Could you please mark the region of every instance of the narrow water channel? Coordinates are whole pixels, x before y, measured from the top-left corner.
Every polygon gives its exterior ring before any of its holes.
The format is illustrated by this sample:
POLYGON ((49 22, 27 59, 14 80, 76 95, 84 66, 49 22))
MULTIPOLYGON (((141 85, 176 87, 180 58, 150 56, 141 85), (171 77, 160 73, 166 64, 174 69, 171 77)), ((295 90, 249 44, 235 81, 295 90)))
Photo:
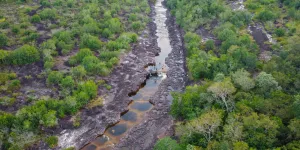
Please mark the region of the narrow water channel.
POLYGON ((166 25, 167 15, 166 16, 167 11, 162 4, 163 0, 156 0, 155 9, 155 16, 154 21, 157 27, 156 31, 158 46, 160 47, 161 51, 158 56, 155 57, 155 66, 150 66, 144 69, 150 72, 158 72, 154 74, 150 74, 146 81, 137 92, 133 94, 131 92, 129 95, 132 100, 128 107, 129 111, 121 115, 121 120, 116 124, 108 128, 104 133, 104 134, 98 137, 90 143, 83 148, 83 150, 98 150, 113 149, 114 145, 118 143, 122 137, 124 137, 129 130, 140 123, 145 119, 145 113, 149 111, 153 106, 149 101, 151 96, 153 96, 158 89, 161 82, 167 77, 166 72, 168 71, 168 67, 165 61, 169 54, 172 50, 170 43, 169 35, 168 30, 166 25))

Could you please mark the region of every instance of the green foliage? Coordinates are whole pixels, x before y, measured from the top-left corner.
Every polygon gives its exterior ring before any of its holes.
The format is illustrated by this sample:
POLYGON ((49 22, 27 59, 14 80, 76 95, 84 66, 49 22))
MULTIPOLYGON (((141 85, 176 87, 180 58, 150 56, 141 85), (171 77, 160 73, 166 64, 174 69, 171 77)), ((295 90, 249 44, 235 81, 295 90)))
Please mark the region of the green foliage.
POLYGON ((53 84, 51 85, 55 84, 59 84, 63 78, 63 74, 61 72, 57 71, 53 71, 48 75, 47 82, 49 84, 53 84))
POLYGON ((248 91, 255 87, 255 82, 250 77, 250 73, 249 73, 246 71, 242 69, 240 70, 239 70, 232 74, 232 79, 235 85, 245 91, 248 91))
POLYGON ((120 52, 118 51, 104 51, 100 53, 99 58, 100 60, 104 61, 108 61, 113 58, 118 57, 120 52))
POLYGON ((69 60, 69 63, 73 65, 77 63, 81 63, 85 57, 89 56, 93 56, 93 52, 89 49, 87 48, 83 48, 85 49, 80 49, 78 53, 69 60))
POLYGON ((88 56, 84 58, 82 64, 85 68, 87 71, 88 72, 92 74, 107 75, 109 71, 108 70, 105 63, 101 62, 100 61, 97 57, 93 56, 88 56))
POLYGON ((90 80, 86 82, 80 85, 79 84, 78 91, 87 93, 87 95, 88 95, 90 99, 96 98, 98 90, 98 87, 94 81, 90 80))
POLYGON ((285 35, 285 30, 282 28, 278 28, 275 30, 275 34, 279 37, 281 37, 285 35))
POLYGON ((33 15, 31 19, 31 22, 34 23, 39 23, 41 20, 40 16, 36 14, 37 15, 33 15))
POLYGON ((189 32, 185 34, 184 39, 186 43, 186 45, 185 45, 188 51, 188 55, 192 55, 193 54, 198 52, 196 51, 199 51, 201 39, 199 35, 198 37, 198 35, 194 33, 189 32))
POLYGON ((181 149, 179 145, 177 144, 176 140, 174 140, 169 137, 166 137, 161 139, 155 144, 154 149, 155 150, 179 150, 181 149))
POLYGON ((242 141, 240 142, 238 142, 234 143, 234 145, 233 150, 248 150, 249 148, 248 144, 242 141))
POLYGON ((266 92, 270 92, 272 90, 276 90, 278 87, 278 83, 273 77, 271 74, 268 74, 264 72, 262 72, 256 77, 256 81, 257 87, 258 87, 260 92, 264 93, 266 92))
POLYGON ((265 10, 261 12, 257 15, 257 19, 259 19, 259 20, 264 22, 269 21, 275 20, 277 17, 273 12, 268 10, 265 10))
POLYGON ((0 114, 0 128, 2 129, 8 127, 8 128, 12 127, 15 120, 16 119, 15 116, 9 113, 8 113, 1 111, 0 114))
POLYGON ((10 60, 8 59, 10 55, 10 52, 9 51, 1 50, 0 51, 0 64, 8 64, 10 60))
POLYGON ((46 142, 51 148, 55 148, 57 146, 58 142, 58 137, 54 136, 50 136, 48 137, 47 137, 45 141, 46 141, 46 142))
POLYGON ((232 110, 232 106, 230 106, 231 101, 230 97, 234 92, 235 94, 236 89, 233 85, 230 79, 228 78, 227 78, 220 82, 216 82, 211 85, 207 90, 213 94, 213 96, 217 98, 217 100, 221 101, 225 106, 226 107, 226 111, 228 112, 232 110))
POLYGON ((101 41, 96 37, 88 34, 84 34, 81 38, 81 40, 80 47, 83 48, 88 48, 92 50, 99 50, 101 49, 103 45, 101 41))
POLYGON ((10 25, 9 22, 5 21, 3 22, 1 22, 0 25, 0 29, 5 29, 9 28, 10 25))
POLYGON ((49 1, 45 0, 41 0, 40 3, 41 5, 47 7, 51 6, 51 3, 49 1))
POLYGON ((252 16, 249 12, 245 11, 235 11, 234 13, 229 20, 231 23, 238 27, 244 26, 249 24, 251 20, 252 16))
POLYGON ((6 35, 2 33, 0 33, 0 47, 7 46, 8 42, 8 39, 6 35))
POLYGON ((215 110, 210 110, 206 113, 203 114, 199 117, 189 121, 185 124, 181 124, 177 125, 176 130, 176 134, 182 136, 186 138, 190 138, 194 135, 201 135, 202 138, 203 136, 203 143, 208 143, 213 139, 214 139, 218 130, 218 127, 221 126, 222 121, 223 111, 217 110, 213 109, 215 110))
POLYGON ((276 135, 278 131, 279 126, 277 122, 264 115, 259 115, 255 113, 253 113, 249 116, 245 117, 243 117, 244 131, 243 137, 244 135, 245 140, 249 145, 251 147, 256 147, 260 149, 263 149, 270 148, 272 145, 277 139, 276 140, 276 135))
POLYGON ((71 72, 73 77, 76 79, 80 80, 84 77, 86 76, 86 71, 84 67, 80 65, 78 66, 77 66, 73 68, 72 68, 71 72))
MULTIPOLYGON (((177 124, 176 133, 180 138, 180 144, 187 149, 200 146, 206 149, 232 149, 236 150, 243 149, 274 149, 281 146, 288 149, 298 148, 297 141, 299 128, 297 119, 299 112, 297 96, 293 98, 300 86, 297 73, 298 63, 299 56, 297 50, 299 46, 299 38, 296 36, 287 37, 286 33, 290 32, 289 35, 298 31, 292 28, 299 25, 295 21, 281 20, 286 16, 293 18, 296 14, 294 1, 281 1, 285 6, 278 8, 279 2, 275 0, 253 0, 244 2, 246 6, 254 14, 254 18, 263 22, 265 27, 279 37, 277 47, 272 48, 278 52, 273 53, 273 58, 267 62, 258 61, 258 47, 249 34, 245 33, 247 26, 251 21, 252 15, 245 10, 230 11, 226 5, 220 6, 221 10, 218 15, 205 17, 197 14, 209 11, 210 5, 200 1, 190 1, 168 0, 167 5, 171 10, 172 15, 176 16, 176 21, 186 32, 184 40, 187 51, 187 64, 191 79, 199 80, 202 84, 192 87, 187 87, 185 93, 172 93, 173 99, 170 112, 178 121, 182 121, 177 124), (224 116, 218 117, 212 117, 211 121, 221 120, 221 123, 213 135, 210 141, 203 132, 198 132, 202 127, 199 119, 192 127, 190 123, 196 120, 200 117, 209 114, 211 110, 224 108, 227 110, 224 116), (188 31, 195 31, 201 24, 206 30, 211 31, 210 26, 216 24, 210 24, 213 19, 217 19, 218 23, 213 32, 216 37, 220 40, 220 47, 216 46, 214 41, 208 41, 202 44, 200 36, 188 31), (290 144, 286 144, 285 139, 294 139, 290 144), (278 47, 284 44, 283 51, 278 47), (282 27, 273 30, 278 25, 282 27), (203 6, 197 6, 198 2, 203 6), (194 17, 197 15, 201 17, 194 17)), ((215 1, 209 1, 213 5, 215 1)), ((215 131, 210 129, 204 131, 215 131)), ((211 119, 204 119, 207 121, 211 119)))
POLYGON ((4 97, 0 97, 0 105, 5 106, 11 106, 15 103, 16 99, 14 98, 9 97, 5 96, 4 97))
MULTIPOLYGON (((6 149, 28 149, 42 138, 44 133, 57 128, 60 119, 68 115, 74 115, 83 107, 91 101, 95 102, 100 105, 101 99, 97 99, 98 88, 96 84, 88 80, 95 79, 99 75, 108 75, 116 64, 118 64, 120 54, 125 52, 131 49, 131 44, 137 42, 138 36, 135 32, 139 32, 145 27, 149 20, 149 14, 151 10, 147 0, 142 0, 110 1, 107 3, 103 1, 97 1, 55 0, 51 1, 47 0, 41 0, 33 3, 25 0, 18 0, 18 2, 1 2, 5 4, 0 16, 0 47, 6 50, 0 50, 0 61, 1 69, 6 70, 17 69, 20 67, 8 65, 16 65, 31 64, 20 68, 20 77, 14 77, 5 72, 0 72, 0 104, 5 110, 14 111, 14 114, 8 114, 0 113, 0 147, 6 149), (42 96, 40 92, 34 90, 25 92, 28 88, 20 88, 24 81, 26 85, 33 81, 44 83, 45 79, 48 86, 50 84, 53 91, 51 96, 42 96), (25 46, 17 50, 9 49, 25 44, 31 44, 30 48, 25 46), (82 49, 76 54, 72 53, 77 50, 78 46, 82 49), (65 59, 69 59, 69 64, 65 64, 65 59), (40 60, 41 57, 43 62, 32 64, 40 60), (73 68, 69 71, 70 64, 73 68), (38 46, 37 49, 32 46, 38 46), (18 101, 21 97, 22 101, 18 101)), ((58 144, 54 142, 47 142, 52 149, 58 144)), ((103 88, 111 89, 110 85, 104 83, 103 88)), ((40 88, 40 84, 37 84, 35 88, 40 88)), ((80 125, 77 119, 76 125, 80 125)))
POLYGON ((295 96, 295 100, 292 106, 292 110, 296 118, 300 119, 300 95, 296 95, 298 96, 295 96))
POLYGON ((87 33, 96 35, 101 32, 100 31, 100 30, 97 24, 95 23, 91 23, 87 24, 84 24, 82 28, 83 32, 83 33, 87 33))
POLYGON ((105 22, 105 27, 109 29, 110 32, 111 30, 111 33, 116 34, 114 33, 119 33, 123 30, 122 23, 121 23, 119 18, 113 18, 109 19, 109 20, 105 22))
POLYGON ((71 90, 75 87, 75 83, 72 77, 73 76, 67 76, 61 80, 61 85, 63 89, 67 89, 71 90))
POLYGON ((112 32, 107 28, 105 28, 102 32, 102 36, 106 38, 109 38, 112 34, 112 32))
POLYGON ((136 31, 140 31, 141 30, 143 25, 142 25, 141 21, 136 21, 132 23, 131 28, 136 31))
POLYGON ((208 50, 214 50, 215 48, 215 44, 213 40, 209 40, 207 41, 206 41, 205 45, 205 49, 208 50))
POLYGON ((3 64, 18 65, 23 65, 32 63, 36 62, 40 60, 40 55, 37 49, 34 47, 27 45, 25 45, 17 49, 10 53, 8 53, 2 52, 2 57, 1 61, 3 64))
POLYGON ((192 119, 199 116, 200 115, 208 109, 209 109, 212 104, 214 100, 214 98, 211 94, 207 93, 206 92, 206 88, 210 85, 209 83, 202 86, 191 86, 193 87, 188 86, 185 93, 181 94, 177 93, 173 93, 172 95, 174 99, 171 108, 170 114, 174 117, 180 119, 178 118, 185 119, 192 119))
POLYGON ((224 5, 222 1, 214 0, 210 1, 202 0, 182 1, 176 0, 168 0, 167 2, 167 6, 172 9, 172 13, 174 14, 176 18, 176 22, 187 31, 193 31, 199 26, 212 21, 214 19, 222 12, 225 10, 224 5))
POLYGON ((67 54, 70 50, 71 51, 74 45, 73 38, 73 34, 72 36, 71 32, 67 31, 61 31, 63 32, 58 32, 54 35, 56 38, 56 47, 61 50, 63 54, 67 54))
POLYGON ((54 9, 46 8, 42 10, 39 14, 39 15, 42 20, 55 19, 57 16, 57 11, 54 9))
POLYGON ((15 34, 21 33, 20 32, 20 27, 16 25, 11 27, 11 31, 15 34))

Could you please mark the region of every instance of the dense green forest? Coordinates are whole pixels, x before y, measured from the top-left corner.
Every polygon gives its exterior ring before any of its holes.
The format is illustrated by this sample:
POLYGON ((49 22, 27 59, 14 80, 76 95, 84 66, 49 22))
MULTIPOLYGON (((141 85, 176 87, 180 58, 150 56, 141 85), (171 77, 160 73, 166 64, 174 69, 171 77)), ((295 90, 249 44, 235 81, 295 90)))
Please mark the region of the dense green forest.
MULTIPOLYGON (((80 124, 77 112, 88 104, 88 108, 102 105, 102 98, 98 96, 98 88, 103 88, 108 90, 112 87, 103 80, 96 80, 111 73, 113 67, 119 63, 119 57, 123 54, 131 50, 133 44, 137 42, 138 36, 145 27, 149 21, 150 8, 147 0, 42 0, 38 1, 28 0, 0 0, 0 92, 0 105, 1 109, 0 114, 0 149, 15 150, 29 148, 33 144, 40 140, 45 141, 52 148, 57 147, 57 137, 53 136, 46 137, 47 129, 55 129, 59 124, 59 120, 68 116, 73 116, 73 126, 77 128, 80 124), (37 91, 31 90, 23 93, 23 85, 38 80, 46 87, 38 87, 36 89, 43 88, 49 89, 55 93, 50 96, 40 95, 34 95, 37 91), (28 73, 18 70, 25 67, 30 68, 28 73), (39 70, 38 74, 30 74, 30 69, 39 70)), ((30 86, 36 86, 33 82, 30 86)))
POLYGON ((219 150, 226 150, 231 149, 236 150, 261 149, 295 150, 300 148, 300 60, 300 0, 244 0, 245 10, 233 10, 229 5, 234 1, 216 0, 167 0, 167 5, 179 26, 185 31, 184 40, 187 53, 187 63, 190 79, 195 83, 187 87, 185 93, 173 93, 174 99, 170 113, 176 120, 175 130, 176 134, 174 138, 167 137, 159 140, 153 149, 159 150, 176 150, 185 149, 194 150, 198 149, 219 150), (276 43, 264 42, 271 49, 265 49, 259 46, 248 31, 248 25, 261 23, 277 42, 276 43), (219 43, 212 40, 202 41, 202 37, 194 32, 200 27, 204 27, 214 35, 219 43), (264 52, 268 52, 270 59, 266 60, 259 57, 264 52))

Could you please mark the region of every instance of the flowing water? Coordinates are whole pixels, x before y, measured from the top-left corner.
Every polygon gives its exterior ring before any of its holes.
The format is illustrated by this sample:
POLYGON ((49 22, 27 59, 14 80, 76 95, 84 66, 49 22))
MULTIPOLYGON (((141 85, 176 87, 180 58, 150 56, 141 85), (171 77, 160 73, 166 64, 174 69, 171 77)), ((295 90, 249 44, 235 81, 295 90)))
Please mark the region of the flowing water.
POLYGON ((125 136, 128 131, 129 130, 143 121, 146 112, 148 112, 153 106, 149 101, 150 97, 154 95, 158 88, 161 82, 167 77, 166 74, 168 67, 165 61, 169 54, 172 50, 170 43, 169 35, 168 30, 166 25, 167 15, 166 16, 167 11, 162 4, 163 0, 157 0, 155 7, 155 12, 156 14, 154 19, 157 27, 156 31, 158 46, 160 47, 161 51, 158 56, 155 57, 155 65, 144 68, 150 72, 157 72, 154 74, 150 74, 146 81, 137 92, 133 94, 131 93, 128 95, 132 98, 132 103, 130 103, 128 107, 129 111, 121 115, 121 120, 116 124, 108 128, 104 133, 104 134, 98 137, 90 143, 83 148, 83 150, 90 150, 111 149, 119 142, 121 138, 125 136))

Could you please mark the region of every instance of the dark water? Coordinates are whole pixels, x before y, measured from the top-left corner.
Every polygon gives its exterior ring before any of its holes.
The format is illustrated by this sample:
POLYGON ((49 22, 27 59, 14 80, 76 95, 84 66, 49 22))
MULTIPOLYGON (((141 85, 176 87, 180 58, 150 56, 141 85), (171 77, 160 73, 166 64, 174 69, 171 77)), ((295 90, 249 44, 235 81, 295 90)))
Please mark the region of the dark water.
POLYGON ((126 132, 127 130, 127 125, 125 124, 117 124, 113 126, 108 129, 108 131, 111 135, 115 136, 119 136, 126 132))
POLYGON ((170 43, 169 35, 167 27, 165 23, 167 19, 166 14, 167 10, 162 5, 163 0, 157 0, 155 7, 155 11, 156 13, 155 17, 155 21, 157 28, 156 34, 158 37, 157 41, 161 51, 158 56, 155 57, 155 66, 150 66, 145 70, 154 70, 158 72, 155 76, 151 76, 147 79, 145 84, 143 85, 141 89, 134 94, 130 94, 130 98, 134 101, 128 106, 129 111, 122 115, 120 122, 113 126, 108 128, 103 135, 100 136, 83 148, 84 150, 99 149, 112 149, 114 145, 118 143, 122 137, 126 135, 126 133, 129 129, 142 122, 144 118, 143 119, 144 114, 150 110, 153 106, 149 101, 151 96, 153 96, 158 89, 161 82, 167 77, 166 74, 168 67, 166 64, 165 60, 168 56, 168 55, 172 50, 170 43))
POLYGON ((128 112, 121 116, 121 120, 122 119, 126 121, 130 121, 135 122, 137 119, 137 113, 136 113, 132 111, 128 111, 128 112))
POLYGON ((149 103, 145 103, 135 102, 131 107, 131 109, 135 109, 141 111, 145 111, 149 110, 152 106, 153 105, 149 103))

